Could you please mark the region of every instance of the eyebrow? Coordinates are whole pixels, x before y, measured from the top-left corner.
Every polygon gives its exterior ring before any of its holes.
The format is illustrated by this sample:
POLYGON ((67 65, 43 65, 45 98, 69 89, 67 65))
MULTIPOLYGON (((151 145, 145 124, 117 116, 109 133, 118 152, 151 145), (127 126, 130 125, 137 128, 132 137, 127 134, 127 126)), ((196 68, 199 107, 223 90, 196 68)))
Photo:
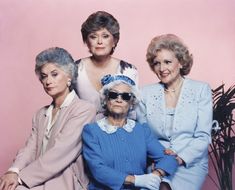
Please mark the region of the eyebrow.
POLYGON ((112 92, 123 93, 133 93, 130 91, 131 92, 124 91, 120 91, 113 89, 108 90, 112 92))
MULTIPOLYGON (((50 72, 50 73, 55 72, 58 70, 56 69, 55 69, 50 72)), ((48 75, 42 71, 39 73, 41 74, 48 75)))

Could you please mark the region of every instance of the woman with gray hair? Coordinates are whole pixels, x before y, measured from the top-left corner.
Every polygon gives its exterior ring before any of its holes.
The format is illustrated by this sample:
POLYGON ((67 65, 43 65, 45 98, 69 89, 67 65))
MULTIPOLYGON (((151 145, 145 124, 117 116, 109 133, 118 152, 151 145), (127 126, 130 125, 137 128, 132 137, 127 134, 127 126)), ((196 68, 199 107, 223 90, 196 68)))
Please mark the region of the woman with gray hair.
POLYGON ((84 127, 83 134, 83 153, 89 169, 90 174, 90 180, 89 189, 135 189, 146 188, 154 190, 158 190, 161 182, 161 177, 173 175, 177 167, 177 163, 174 156, 164 154, 164 148, 153 136, 147 124, 140 124, 131 119, 128 118, 129 111, 138 103, 139 95, 134 81, 125 75, 107 75, 102 78, 101 82, 103 86, 101 90, 101 99, 106 117, 94 123, 89 124, 84 127), (146 168, 147 156, 153 160, 154 164, 152 173, 146 174, 146 168))
POLYGON ((79 99, 75 92, 77 72, 77 69, 72 57, 67 51, 61 48, 56 47, 47 49, 38 54, 36 58, 36 62, 35 71, 45 91, 52 99, 52 103, 48 106, 43 107, 37 112, 33 118, 32 132, 24 148, 19 151, 12 165, 9 169, 0 179, 0 190, 25 190, 29 189, 36 190, 47 190, 58 189, 75 190, 87 188, 88 180, 84 172, 83 164, 83 160, 81 155, 82 147, 81 135, 84 125, 90 122, 94 119, 96 111, 94 106, 89 103, 79 99))

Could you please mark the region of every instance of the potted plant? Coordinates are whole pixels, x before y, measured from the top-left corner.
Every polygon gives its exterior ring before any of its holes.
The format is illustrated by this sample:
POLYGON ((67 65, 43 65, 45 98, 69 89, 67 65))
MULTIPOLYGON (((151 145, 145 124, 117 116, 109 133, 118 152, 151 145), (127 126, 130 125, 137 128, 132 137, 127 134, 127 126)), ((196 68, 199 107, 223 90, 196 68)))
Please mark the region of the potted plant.
POLYGON ((213 95, 213 115, 212 138, 212 143, 210 144, 209 155, 214 169, 216 174, 217 180, 215 180, 210 176, 209 176, 220 190, 232 190, 233 186, 232 181, 232 171, 234 162, 235 142, 235 126, 234 128, 235 120, 234 116, 235 106, 235 85, 231 86, 229 89, 225 90, 225 84, 223 84, 212 91, 213 95))

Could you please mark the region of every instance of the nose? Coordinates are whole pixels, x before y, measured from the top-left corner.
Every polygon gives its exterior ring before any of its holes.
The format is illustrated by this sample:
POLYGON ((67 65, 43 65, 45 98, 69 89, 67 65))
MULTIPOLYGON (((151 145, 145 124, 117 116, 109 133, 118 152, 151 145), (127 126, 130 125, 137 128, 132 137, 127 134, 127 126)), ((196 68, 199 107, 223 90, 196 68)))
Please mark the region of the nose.
POLYGON ((159 66, 160 68, 159 67, 160 71, 164 71, 165 69, 165 65, 161 63, 159 66))
POLYGON ((102 37, 98 37, 98 44, 102 44, 102 37))
POLYGON ((122 102, 123 100, 120 94, 119 94, 116 99, 117 102, 122 102))
POLYGON ((48 87, 52 82, 52 79, 49 75, 46 79, 45 83, 48 87))

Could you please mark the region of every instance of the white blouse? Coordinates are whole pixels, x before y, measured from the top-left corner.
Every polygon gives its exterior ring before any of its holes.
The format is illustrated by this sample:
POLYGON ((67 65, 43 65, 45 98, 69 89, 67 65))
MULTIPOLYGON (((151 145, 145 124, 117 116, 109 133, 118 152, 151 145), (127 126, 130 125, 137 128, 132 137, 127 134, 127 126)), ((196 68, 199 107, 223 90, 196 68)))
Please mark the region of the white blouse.
POLYGON ((47 126, 44 136, 42 144, 42 150, 41 155, 43 155, 45 151, 49 140, 51 135, 51 133, 55 123, 62 108, 65 107, 69 106, 73 99, 74 99, 75 95, 75 91, 74 90, 70 92, 66 97, 64 101, 57 112, 53 120, 52 119, 52 113, 54 106, 52 103, 48 108, 46 112, 46 116, 49 117, 48 120, 47 126))

